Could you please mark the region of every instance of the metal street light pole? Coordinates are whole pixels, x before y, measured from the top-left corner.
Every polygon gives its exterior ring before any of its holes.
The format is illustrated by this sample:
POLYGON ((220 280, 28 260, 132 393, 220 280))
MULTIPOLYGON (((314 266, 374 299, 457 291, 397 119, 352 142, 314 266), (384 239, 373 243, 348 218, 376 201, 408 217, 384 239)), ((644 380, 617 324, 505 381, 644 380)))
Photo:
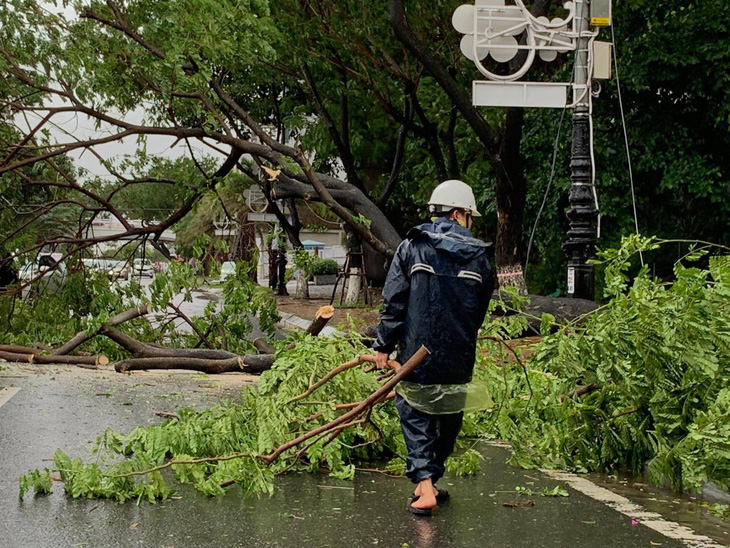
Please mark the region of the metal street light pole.
POLYGON ((594 267, 586 262, 594 256, 597 236, 596 229, 596 222, 598 211, 595 207, 590 146, 590 106, 591 80, 588 49, 591 45, 590 39, 586 36, 590 30, 590 0, 576 0, 576 27, 579 33, 575 55, 575 83, 573 89, 574 108, 571 156, 571 188, 569 196, 570 210, 566 213, 570 223, 567 240, 564 246, 568 259, 568 295, 575 298, 594 299, 594 267))
POLYGON ((610 48, 608 43, 594 41, 597 35, 591 28, 612 25, 611 0, 569 0, 563 6, 569 14, 564 18, 534 17, 522 0, 514 0, 514 5, 507 5, 504 0, 475 0, 475 5, 463 4, 453 12, 452 23, 457 31, 463 34, 460 47, 465 56, 474 62, 476 68, 487 80, 473 82, 472 105, 477 106, 532 108, 574 108, 571 162, 571 183, 568 239, 564 246, 568 259, 568 292, 571 297, 593 299, 594 289, 594 267, 587 262, 595 252, 597 209, 594 205, 594 191, 592 174, 590 113, 592 80, 610 79, 610 48), (554 61, 558 54, 575 50, 575 70, 571 101, 566 100, 572 84, 565 82, 533 82, 520 80, 529 70, 537 57, 546 62, 554 61), (491 62, 510 63, 510 72, 494 71, 491 62), (514 59, 519 59, 515 67, 511 67, 514 59))

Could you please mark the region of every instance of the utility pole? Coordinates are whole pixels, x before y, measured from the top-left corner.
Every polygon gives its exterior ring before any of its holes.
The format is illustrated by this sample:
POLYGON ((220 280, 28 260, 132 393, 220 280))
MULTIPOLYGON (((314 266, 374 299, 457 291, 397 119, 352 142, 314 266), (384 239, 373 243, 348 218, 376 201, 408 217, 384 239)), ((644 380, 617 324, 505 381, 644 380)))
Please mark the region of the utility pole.
POLYGON ((472 82, 472 105, 478 106, 529 108, 574 108, 571 157, 571 182, 568 239, 564 246, 568 259, 568 293, 570 297, 594 299, 594 267, 587 262, 594 254, 597 236, 596 223, 598 212, 595 206, 591 152, 592 148, 590 128, 592 81, 610 78, 610 43, 594 42, 599 30, 591 29, 612 25, 611 0, 571 0, 562 6, 569 12, 565 18, 534 17, 522 0, 512 0, 514 5, 506 4, 505 0, 476 0, 474 5, 465 4, 458 7, 451 18, 454 28, 463 35, 460 45, 463 54, 474 62, 476 68, 488 80, 472 82), (521 80, 528 72, 537 56, 544 62, 555 61, 559 54, 575 51, 574 82, 533 82, 521 80), (508 71, 493 71, 493 63, 510 63, 519 52, 523 53, 508 71))
POLYGON ((589 48, 591 43, 588 34, 590 30, 590 0, 576 0, 576 28, 580 34, 577 40, 575 55, 575 82, 573 88, 573 96, 574 110, 572 122, 571 175, 571 188, 569 196, 570 210, 566 213, 570 223, 567 240, 563 247, 568 257, 567 283, 569 296, 575 298, 594 299, 594 267, 587 261, 594 256, 597 236, 596 223, 598 211, 595 207, 592 171, 590 123, 590 112, 591 76, 589 72, 589 48))

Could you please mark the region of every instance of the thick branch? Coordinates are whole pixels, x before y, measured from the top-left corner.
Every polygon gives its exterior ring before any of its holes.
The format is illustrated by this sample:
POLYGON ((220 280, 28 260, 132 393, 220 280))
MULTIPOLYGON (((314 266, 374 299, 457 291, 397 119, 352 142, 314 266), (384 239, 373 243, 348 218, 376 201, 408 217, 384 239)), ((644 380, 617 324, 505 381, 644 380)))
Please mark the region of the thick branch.
POLYGON ((104 335, 124 348, 131 353, 134 358, 150 358, 154 357, 169 358, 180 358, 184 357, 188 358, 211 359, 229 359, 238 358, 238 355, 227 351, 211 349, 177 349, 150 345, 136 340, 120 330, 105 324, 100 330, 100 334, 104 335))
POLYGON ((418 367, 422 362, 430 353, 425 346, 421 346, 416 352, 398 371, 393 377, 359 404, 359 405, 350 411, 338 417, 329 423, 314 429, 282 445, 269 455, 262 457, 269 464, 278 458, 282 453, 307 440, 324 432, 334 430, 339 426, 350 422, 378 402, 385 398, 396 385, 418 367))
POLYGON ((428 53, 429 49, 413 32, 408 24, 403 0, 390 0, 390 22, 396 37, 421 63, 441 87, 457 107, 483 144, 493 153, 498 149, 499 137, 474 107, 470 97, 448 72, 446 68, 434 57, 428 53))
MULTIPOLYGON (((118 325, 125 322, 148 314, 152 311, 152 307, 148 305, 145 305, 133 308, 112 317, 107 321, 105 325, 110 326, 118 325)), ((69 353, 77 347, 96 335, 99 331, 89 333, 82 331, 68 342, 60 347, 52 351, 52 355, 65 355, 69 353)))
POLYGON ((105 355, 83 356, 51 355, 20 353, 16 353, 0 351, 0 358, 12 362, 47 364, 95 365, 107 365, 109 360, 105 355))
POLYGON ((223 359, 181 358, 160 357, 127 359, 116 363, 114 368, 118 372, 126 372, 140 370, 160 369, 164 370, 177 369, 201 371, 210 374, 218 374, 230 372, 241 372, 255 374, 270 369, 274 361, 274 355, 252 355, 223 359))

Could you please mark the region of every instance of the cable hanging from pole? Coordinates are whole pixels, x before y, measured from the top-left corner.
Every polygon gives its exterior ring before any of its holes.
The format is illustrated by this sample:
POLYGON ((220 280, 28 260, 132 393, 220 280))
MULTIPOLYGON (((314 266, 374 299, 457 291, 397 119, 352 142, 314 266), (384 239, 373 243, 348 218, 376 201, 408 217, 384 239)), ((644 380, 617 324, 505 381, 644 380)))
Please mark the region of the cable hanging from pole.
MULTIPOLYGON (((617 57, 616 48, 615 35, 613 26, 611 26, 611 34, 613 57, 616 79, 617 91, 626 153, 629 176, 631 194, 635 228, 635 234, 639 234, 638 216, 637 211, 635 192, 631 159, 630 149, 621 91, 617 57)), ((642 252, 639 251, 641 266, 645 266, 642 252)))

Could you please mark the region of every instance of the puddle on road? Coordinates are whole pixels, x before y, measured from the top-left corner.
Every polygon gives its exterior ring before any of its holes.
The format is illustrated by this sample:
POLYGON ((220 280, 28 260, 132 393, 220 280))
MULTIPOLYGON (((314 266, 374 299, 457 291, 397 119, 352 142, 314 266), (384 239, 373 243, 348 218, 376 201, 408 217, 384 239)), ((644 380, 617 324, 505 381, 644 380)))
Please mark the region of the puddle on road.
POLYGON ((665 519, 673 521, 685 526, 700 534, 708 536, 725 545, 730 545, 730 524, 712 515, 699 497, 682 494, 676 494, 666 488, 657 487, 642 479, 625 474, 608 475, 604 474, 590 473, 585 476, 596 484, 606 488, 625 497, 649 511, 661 514, 665 519))

